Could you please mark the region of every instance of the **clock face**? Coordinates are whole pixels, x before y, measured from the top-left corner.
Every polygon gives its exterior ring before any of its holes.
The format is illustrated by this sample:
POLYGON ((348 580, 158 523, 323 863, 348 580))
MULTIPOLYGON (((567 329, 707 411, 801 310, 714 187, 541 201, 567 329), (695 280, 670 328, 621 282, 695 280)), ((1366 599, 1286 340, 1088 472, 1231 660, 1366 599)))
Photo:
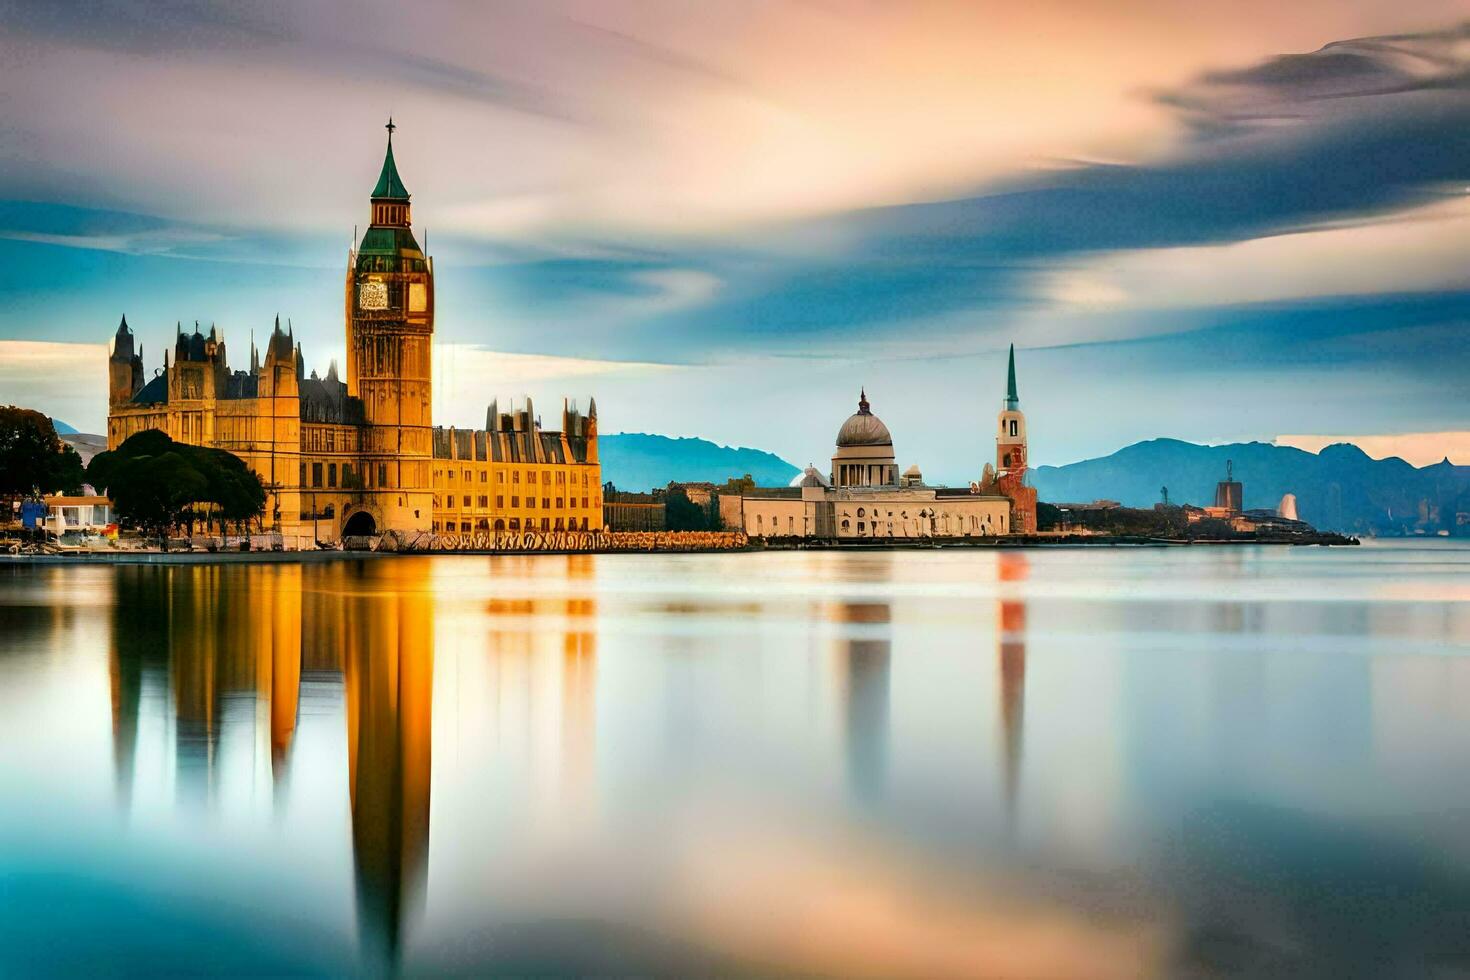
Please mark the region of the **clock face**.
POLYGON ((427 308, 427 294, 425 284, 416 282, 408 284, 409 312, 424 312, 427 308))
POLYGON ((373 281, 366 281, 359 284, 358 295, 359 308, 366 310, 382 310, 388 308, 388 292, 386 283, 373 281))

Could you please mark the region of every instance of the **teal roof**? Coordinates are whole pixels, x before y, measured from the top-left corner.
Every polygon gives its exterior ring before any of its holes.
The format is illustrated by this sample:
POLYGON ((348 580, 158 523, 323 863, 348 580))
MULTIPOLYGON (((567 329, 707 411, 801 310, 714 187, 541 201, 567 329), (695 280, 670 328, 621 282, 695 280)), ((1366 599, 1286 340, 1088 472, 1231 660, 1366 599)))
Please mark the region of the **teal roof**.
POLYGON ((392 124, 390 119, 390 128, 386 153, 380 176, 370 198, 376 200, 395 200, 408 201, 410 197, 397 171, 392 148, 392 124))
POLYGON ((1015 359, 1014 344, 1011 343, 1009 353, 1008 378, 1007 387, 1006 406, 1007 410, 1016 410, 1018 406, 1018 399, 1015 366, 1015 359))
POLYGON ((425 271, 426 263, 421 249, 409 228, 373 225, 365 231, 358 245, 356 266, 357 272, 392 272, 425 271))

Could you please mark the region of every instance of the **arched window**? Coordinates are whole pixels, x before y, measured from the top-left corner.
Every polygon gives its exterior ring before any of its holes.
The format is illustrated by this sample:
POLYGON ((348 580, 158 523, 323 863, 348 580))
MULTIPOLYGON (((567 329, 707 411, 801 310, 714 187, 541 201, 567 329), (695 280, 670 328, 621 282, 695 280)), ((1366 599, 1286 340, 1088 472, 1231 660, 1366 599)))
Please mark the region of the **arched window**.
POLYGON ((1013 419, 1010 422, 1010 436, 1015 437, 1018 435, 1018 424, 1017 420, 1013 419))
POLYGON ((860 507, 857 511, 857 517, 865 517, 865 508, 860 507))
POLYGON ((841 529, 845 531, 850 529, 850 521, 845 518, 841 522, 841 529))

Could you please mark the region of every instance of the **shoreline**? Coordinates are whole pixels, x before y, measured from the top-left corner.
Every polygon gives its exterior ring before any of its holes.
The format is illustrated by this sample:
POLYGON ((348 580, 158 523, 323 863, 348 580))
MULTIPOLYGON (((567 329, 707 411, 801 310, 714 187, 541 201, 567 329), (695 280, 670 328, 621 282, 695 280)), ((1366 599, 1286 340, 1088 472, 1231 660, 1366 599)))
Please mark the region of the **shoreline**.
POLYGON ((735 549, 705 548, 595 549, 447 549, 403 551, 391 550, 326 550, 223 552, 102 551, 47 554, 0 555, 0 567, 34 565, 192 565, 286 563, 311 563, 401 557, 464 556, 708 554, 750 554, 807 551, 920 551, 1058 548, 1158 548, 1241 546, 1343 547, 1360 545, 1359 539, 1335 535, 1319 535, 1306 539, 1230 539, 1180 540, 1127 536, 1066 535, 943 541, 864 541, 809 543, 761 543, 735 549))

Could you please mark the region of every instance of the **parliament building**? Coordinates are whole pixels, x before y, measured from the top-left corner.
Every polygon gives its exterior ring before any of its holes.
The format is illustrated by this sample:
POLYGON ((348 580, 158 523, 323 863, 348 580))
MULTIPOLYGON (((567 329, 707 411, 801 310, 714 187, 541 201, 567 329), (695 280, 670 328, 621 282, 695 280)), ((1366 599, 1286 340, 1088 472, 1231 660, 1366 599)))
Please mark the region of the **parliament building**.
POLYGON ((349 254, 345 280, 346 365, 341 376, 334 361, 323 377, 305 371, 300 345, 277 321, 262 354, 252 342, 248 370, 231 369, 220 332, 178 332, 171 357, 149 378, 125 317, 117 329, 109 362, 108 449, 114 449, 136 432, 157 428, 177 441, 223 449, 240 457, 259 476, 268 493, 264 523, 284 534, 324 541, 388 531, 458 533, 492 530, 600 530, 602 509, 595 399, 584 415, 564 402, 560 431, 543 430, 530 402, 504 412, 492 401, 482 430, 435 427, 431 418, 434 293, 433 259, 422 251, 411 230, 410 199, 394 162, 390 119, 386 156, 371 198, 371 223, 349 254))

